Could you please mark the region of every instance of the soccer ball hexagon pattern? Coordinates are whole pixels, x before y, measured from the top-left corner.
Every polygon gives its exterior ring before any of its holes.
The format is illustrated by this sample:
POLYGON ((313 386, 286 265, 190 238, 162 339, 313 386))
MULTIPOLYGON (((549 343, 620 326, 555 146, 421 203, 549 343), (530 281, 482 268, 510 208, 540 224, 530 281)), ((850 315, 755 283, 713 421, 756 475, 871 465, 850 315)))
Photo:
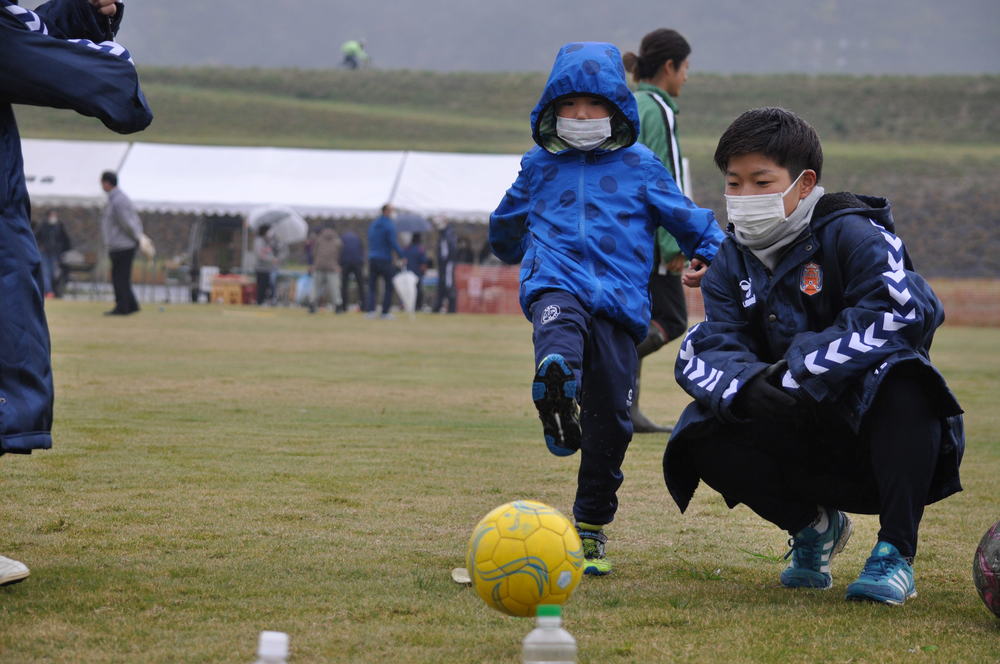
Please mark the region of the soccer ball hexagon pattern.
POLYGON ((467 547, 466 563, 474 587, 481 598, 492 608, 512 616, 533 616, 538 604, 564 604, 581 579, 584 559, 581 541, 573 524, 557 510, 540 502, 523 500, 507 503, 489 512, 474 528, 467 547))

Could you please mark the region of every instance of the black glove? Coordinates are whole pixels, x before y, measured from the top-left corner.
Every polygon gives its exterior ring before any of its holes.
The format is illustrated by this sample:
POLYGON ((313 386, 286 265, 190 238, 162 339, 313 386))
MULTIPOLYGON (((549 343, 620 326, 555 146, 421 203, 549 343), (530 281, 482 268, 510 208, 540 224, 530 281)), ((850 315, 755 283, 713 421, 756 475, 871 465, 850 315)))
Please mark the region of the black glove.
POLYGON ((752 379, 739 391, 734 404, 734 410, 740 416, 753 420, 772 419, 770 420, 789 421, 795 419, 798 402, 793 396, 781 388, 779 383, 782 375, 787 368, 787 362, 783 360, 771 365, 752 379))

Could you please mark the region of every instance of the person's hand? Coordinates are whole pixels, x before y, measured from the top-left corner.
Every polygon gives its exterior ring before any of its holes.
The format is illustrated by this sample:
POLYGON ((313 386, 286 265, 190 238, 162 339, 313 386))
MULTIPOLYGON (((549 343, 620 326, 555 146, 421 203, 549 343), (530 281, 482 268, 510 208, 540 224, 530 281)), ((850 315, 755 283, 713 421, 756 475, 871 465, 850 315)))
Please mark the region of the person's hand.
POLYGON ((88 0, 93 7, 103 15, 109 17, 114 16, 117 12, 117 7, 116 0, 88 0))
POLYGON ((669 272, 675 274, 681 274, 686 266, 687 260, 683 254, 678 254, 673 258, 667 262, 666 267, 669 272))
POLYGON ((698 288, 709 266, 697 257, 691 259, 689 268, 682 274, 682 282, 684 286, 691 288, 698 288))
POLYGON ((764 420, 789 421, 795 419, 798 402, 793 396, 779 386, 782 376, 787 369, 787 362, 782 360, 770 366, 750 380, 737 394, 734 410, 741 416, 754 420, 764 420))

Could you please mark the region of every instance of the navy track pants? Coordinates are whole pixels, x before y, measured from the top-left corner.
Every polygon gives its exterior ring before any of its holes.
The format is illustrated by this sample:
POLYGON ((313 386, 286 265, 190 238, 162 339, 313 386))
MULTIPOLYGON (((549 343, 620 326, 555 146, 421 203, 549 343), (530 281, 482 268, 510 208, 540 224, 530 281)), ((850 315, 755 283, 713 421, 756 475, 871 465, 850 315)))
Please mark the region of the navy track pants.
POLYGON ((633 432, 630 414, 637 358, 635 341, 623 326, 609 319, 591 315, 574 295, 561 291, 549 291, 541 294, 530 306, 536 367, 548 354, 559 353, 566 359, 580 386, 581 424, 582 435, 577 492, 572 513, 577 521, 595 525, 611 523, 618 508, 617 491, 623 480, 621 466, 633 432))

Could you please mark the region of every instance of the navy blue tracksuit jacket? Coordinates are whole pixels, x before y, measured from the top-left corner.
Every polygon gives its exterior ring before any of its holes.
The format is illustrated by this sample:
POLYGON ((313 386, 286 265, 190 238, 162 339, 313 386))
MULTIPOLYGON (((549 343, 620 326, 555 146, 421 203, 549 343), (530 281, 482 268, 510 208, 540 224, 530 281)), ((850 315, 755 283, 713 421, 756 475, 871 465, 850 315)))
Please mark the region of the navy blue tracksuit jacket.
POLYGON ((690 329, 682 344, 676 365, 676 379, 695 401, 686 408, 671 437, 664 458, 664 475, 669 491, 682 511, 686 508, 700 480, 684 454, 685 448, 714 433, 720 423, 740 423, 739 415, 733 412, 734 399, 750 380, 773 363, 786 359, 788 370, 782 381, 787 390, 805 392, 807 400, 857 433, 884 379, 894 367, 907 362, 931 395, 944 433, 941 456, 927 502, 933 502, 960 490, 959 467, 965 446, 960 406, 928 357, 934 333, 944 319, 943 306, 922 276, 915 271, 901 239, 895 235, 889 204, 885 199, 843 193, 825 195, 817 205, 807 231, 787 249, 772 273, 730 234, 701 284, 707 319, 690 329))
POLYGON ((127 50, 111 40, 121 20, 122 7, 111 22, 93 10, 86 0, 51 0, 31 12, 8 0, 0 0, 0 299, 0 452, 24 453, 50 447, 53 393, 48 332, 44 314, 40 258, 30 225, 30 205, 24 179, 20 141, 11 104, 24 104, 69 109, 100 119, 110 129, 123 133, 142 130, 153 117, 139 86, 138 77, 127 50))

